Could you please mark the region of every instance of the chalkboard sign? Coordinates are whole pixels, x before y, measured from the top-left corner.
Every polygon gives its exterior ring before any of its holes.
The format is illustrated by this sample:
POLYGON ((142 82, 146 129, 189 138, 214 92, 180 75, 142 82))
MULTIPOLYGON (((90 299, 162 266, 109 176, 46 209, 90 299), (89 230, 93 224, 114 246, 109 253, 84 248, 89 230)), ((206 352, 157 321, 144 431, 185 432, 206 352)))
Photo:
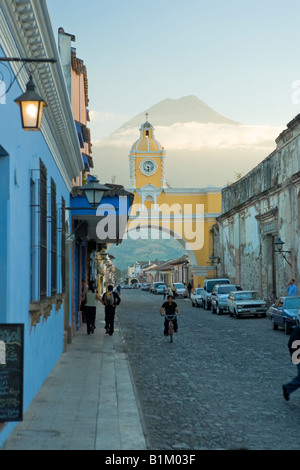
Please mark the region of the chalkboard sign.
POLYGON ((0 324, 0 422, 22 421, 23 417, 23 383, 24 353, 24 324, 0 324))

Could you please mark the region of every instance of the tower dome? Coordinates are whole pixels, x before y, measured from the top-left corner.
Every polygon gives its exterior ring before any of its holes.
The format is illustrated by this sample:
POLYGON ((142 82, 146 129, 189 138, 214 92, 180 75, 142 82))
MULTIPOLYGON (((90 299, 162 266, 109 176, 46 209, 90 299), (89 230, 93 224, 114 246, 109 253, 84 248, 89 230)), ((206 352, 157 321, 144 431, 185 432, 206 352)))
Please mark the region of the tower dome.
POLYGON ((163 148, 159 142, 154 138, 154 127, 147 121, 142 124, 140 128, 140 138, 136 141, 134 143, 132 147, 131 152, 137 153, 142 152, 148 151, 153 152, 162 152, 163 148))

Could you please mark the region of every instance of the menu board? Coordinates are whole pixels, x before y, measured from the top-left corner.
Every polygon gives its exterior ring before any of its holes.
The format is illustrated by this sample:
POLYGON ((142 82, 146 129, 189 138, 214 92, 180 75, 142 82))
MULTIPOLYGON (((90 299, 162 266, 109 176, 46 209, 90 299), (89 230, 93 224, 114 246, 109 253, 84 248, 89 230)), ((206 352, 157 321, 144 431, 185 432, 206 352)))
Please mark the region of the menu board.
POLYGON ((22 421, 23 417, 23 380, 24 358, 24 324, 0 324, 0 422, 22 421))

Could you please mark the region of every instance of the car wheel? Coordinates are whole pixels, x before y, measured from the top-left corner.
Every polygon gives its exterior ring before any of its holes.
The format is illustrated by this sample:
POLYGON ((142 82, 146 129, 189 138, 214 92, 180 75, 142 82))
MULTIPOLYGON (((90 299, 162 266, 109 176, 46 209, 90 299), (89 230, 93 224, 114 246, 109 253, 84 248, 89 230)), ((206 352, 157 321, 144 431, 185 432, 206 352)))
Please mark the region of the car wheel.
POLYGON ((286 321, 284 325, 284 330, 286 335, 289 335, 291 330, 290 331, 290 327, 287 323, 286 321))
POLYGON ((266 317, 266 313, 262 313, 261 317, 264 318, 266 317))
POLYGON ((272 319, 272 326, 273 330, 278 330, 278 326, 275 322, 273 318, 272 319))

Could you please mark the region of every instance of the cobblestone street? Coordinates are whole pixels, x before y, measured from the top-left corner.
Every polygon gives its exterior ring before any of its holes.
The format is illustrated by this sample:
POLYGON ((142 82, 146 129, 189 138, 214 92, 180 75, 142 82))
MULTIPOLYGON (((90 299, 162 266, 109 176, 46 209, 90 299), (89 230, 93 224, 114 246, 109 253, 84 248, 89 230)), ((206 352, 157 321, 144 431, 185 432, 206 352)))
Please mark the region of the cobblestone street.
POLYGON ((143 418, 149 448, 157 450, 182 449, 234 449, 243 448, 263 450, 300 449, 300 392, 295 392, 288 403, 283 399, 281 385, 296 375, 296 368, 290 361, 287 345, 288 338, 281 329, 273 332, 269 318, 244 318, 237 320, 226 315, 218 316, 202 309, 193 307, 188 299, 176 300, 181 310, 178 332, 175 336, 173 345, 163 334, 163 319, 158 312, 164 298, 138 290, 123 290, 118 315, 143 418))

